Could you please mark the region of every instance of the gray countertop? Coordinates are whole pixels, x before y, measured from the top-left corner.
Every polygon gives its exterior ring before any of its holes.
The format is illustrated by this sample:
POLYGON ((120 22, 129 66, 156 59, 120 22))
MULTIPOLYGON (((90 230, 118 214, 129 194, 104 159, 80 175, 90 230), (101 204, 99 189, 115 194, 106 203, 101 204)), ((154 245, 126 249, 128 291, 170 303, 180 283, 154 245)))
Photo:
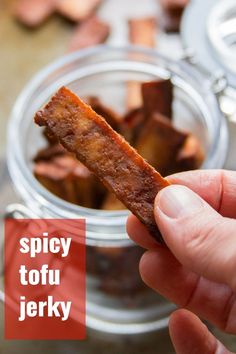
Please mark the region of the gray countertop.
MULTIPOLYGON (((0 40, 1 48, 0 71, 0 154, 4 157, 6 142, 6 126, 11 109, 18 94, 29 79, 42 67, 65 53, 72 30, 72 25, 58 16, 53 16, 42 28, 32 31, 28 30, 16 22, 10 15, 10 7, 14 1, 6 0, 1 0, 0 7, 0 40)), ((170 341, 167 330, 146 339, 134 342, 129 339, 115 340, 111 338, 108 341, 89 334, 87 340, 83 342, 73 341, 4 341, 3 336, 3 308, 0 304, 0 326, 1 330, 0 349, 0 354, 33 354, 45 352, 49 354, 60 353, 112 353, 141 354, 174 353, 170 341)), ((106 0, 99 11, 101 17, 113 24, 113 33, 108 43, 120 45, 127 43, 126 36, 127 28, 124 23, 128 17, 151 15, 158 11, 156 0, 145 0, 141 1, 133 0, 106 0)), ((5 208, 6 204, 17 199, 10 185, 8 176, 5 170, 5 164, 0 165, 1 172, 4 176, 0 183, 0 213, 5 208)), ((166 54, 170 45, 177 59, 181 54, 181 45, 178 37, 163 34, 158 37, 158 49, 166 54)), ((236 341, 234 337, 223 334, 217 330, 213 330, 229 349, 236 351, 236 341)), ((233 167, 235 162, 231 161, 229 166, 233 167)))

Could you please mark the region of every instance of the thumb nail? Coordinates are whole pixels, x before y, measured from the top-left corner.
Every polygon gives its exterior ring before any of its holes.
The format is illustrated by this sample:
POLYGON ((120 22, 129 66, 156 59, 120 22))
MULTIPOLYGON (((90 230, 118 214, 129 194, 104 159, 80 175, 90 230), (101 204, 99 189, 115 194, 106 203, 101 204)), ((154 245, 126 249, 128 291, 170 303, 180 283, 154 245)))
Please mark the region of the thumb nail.
POLYGON ((160 191, 157 196, 155 206, 159 209, 167 216, 170 218, 175 218, 175 219, 194 214, 195 212, 203 207, 203 202, 201 198, 187 187, 178 185, 173 185, 168 187, 167 187, 160 191))

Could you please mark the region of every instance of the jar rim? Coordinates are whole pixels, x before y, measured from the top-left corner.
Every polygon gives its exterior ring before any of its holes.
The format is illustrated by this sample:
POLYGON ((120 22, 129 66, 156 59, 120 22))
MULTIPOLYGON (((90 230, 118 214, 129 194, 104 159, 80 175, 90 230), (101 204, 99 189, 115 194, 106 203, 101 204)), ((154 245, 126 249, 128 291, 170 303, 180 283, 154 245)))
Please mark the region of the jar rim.
MULTIPOLYGON (((88 219, 88 227, 87 237, 90 241, 95 243, 102 239, 106 241, 130 243, 125 234, 125 229, 124 227, 129 211, 104 211, 85 208, 62 200, 46 190, 36 179, 25 162, 19 140, 20 128, 23 117, 23 112, 32 93, 36 91, 38 86, 54 72, 67 64, 73 63, 77 60, 94 57, 105 54, 126 53, 133 53, 145 55, 154 59, 158 59, 165 63, 164 67, 171 68, 176 71, 176 75, 183 74, 184 79, 189 80, 189 84, 194 87, 194 81, 208 80, 205 77, 188 63, 181 61, 177 62, 165 57, 154 50, 136 46, 116 47, 101 45, 96 47, 88 48, 68 54, 56 60, 38 72, 25 87, 19 96, 13 108, 8 126, 8 146, 7 150, 8 158, 8 165, 11 177, 15 186, 20 193, 27 205, 31 206, 40 212, 44 211, 47 215, 51 210, 51 216, 69 218, 80 217, 82 215, 88 219), (96 233, 96 226, 102 226, 106 225, 103 235, 96 233), (106 230, 115 230, 112 234, 106 230)), ((214 111, 215 118, 214 127, 215 130, 213 146, 208 158, 210 162, 219 141, 219 135, 223 134, 224 149, 222 160, 224 160, 226 156, 228 144, 228 137, 225 119, 224 118, 217 103, 217 98, 206 84, 205 90, 207 90, 208 104, 211 104, 214 111)))

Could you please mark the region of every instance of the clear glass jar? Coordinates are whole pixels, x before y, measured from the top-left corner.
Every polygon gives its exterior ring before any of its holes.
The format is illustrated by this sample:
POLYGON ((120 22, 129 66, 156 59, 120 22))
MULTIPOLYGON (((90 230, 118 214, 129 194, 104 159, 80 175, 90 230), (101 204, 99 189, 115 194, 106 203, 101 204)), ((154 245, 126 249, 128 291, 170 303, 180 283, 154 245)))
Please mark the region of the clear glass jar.
POLYGON ((32 172, 32 158, 44 142, 39 128, 33 122, 34 114, 60 86, 65 85, 81 96, 98 95, 104 102, 121 112, 125 106, 126 86, 127 82, 136 80, 142 82, 154 79, 158 77, 165 78, 171 77, 174 87, 174 123, 180 128, 193 132, 201 140, 206 156, 202 168, 222 168, 226 157, 228 144, 228 136, 226 124, 218 105, 217 99, 212 90, 212 82, 191 65, 184 61, 176 62, 167 59, 154 51, 131 47, 123 48, 112 48, 103 46, 74 53, 60 59, 37 74, 19 96, 12 113, 8 129, 8 163, 12 181, 28 209, 40 218, 86 218, 87 231, 86 235, 87 253, 87 327, 107 333, 130 335, 151 332, 167 326, 169 312, 173 310, 173 305, 151 290, 146 288, 142 283, 138 273, 138 262, 143 251, 129 240, 125 231, 125 227, 128 211, 104 211, 85 208, 64 201, 49 192, 36 180, 32 172))

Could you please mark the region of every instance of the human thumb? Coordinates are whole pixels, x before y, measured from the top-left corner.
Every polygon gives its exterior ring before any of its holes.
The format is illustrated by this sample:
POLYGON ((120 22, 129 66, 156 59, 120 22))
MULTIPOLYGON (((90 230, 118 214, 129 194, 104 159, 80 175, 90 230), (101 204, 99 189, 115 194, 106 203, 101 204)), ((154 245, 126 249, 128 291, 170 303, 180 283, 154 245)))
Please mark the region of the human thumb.
POLYGON ((165 242, 171 251, 183 266, 196 273, 214 281, 228 284, 236 292, 236 220, 223 217, 201 198, 195 193, 186 187, 178 185, 172 185, 164 189, 157 195, 155 203, 154 212, 155 218, 165 242))

